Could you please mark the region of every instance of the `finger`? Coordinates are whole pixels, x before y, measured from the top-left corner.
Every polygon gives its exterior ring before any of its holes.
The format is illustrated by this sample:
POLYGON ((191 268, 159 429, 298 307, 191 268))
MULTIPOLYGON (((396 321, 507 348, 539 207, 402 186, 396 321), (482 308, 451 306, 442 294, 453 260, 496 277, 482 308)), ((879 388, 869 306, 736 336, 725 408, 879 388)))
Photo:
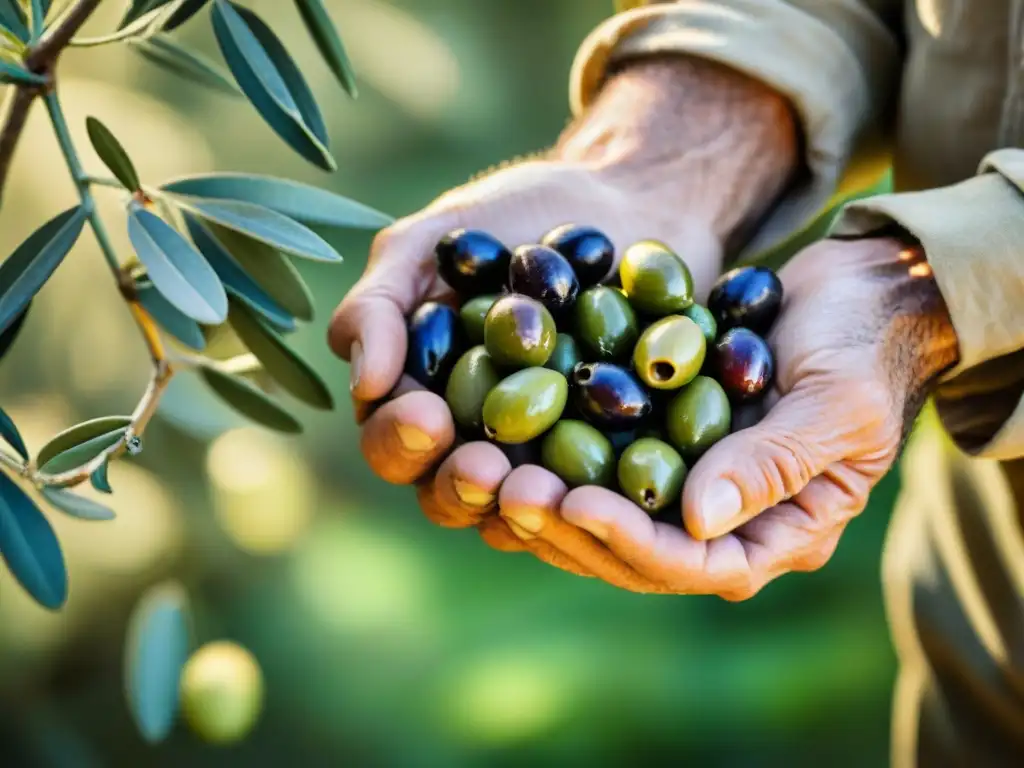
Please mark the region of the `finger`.
POLYGON ((859 418, 851 418, 841 405, 847 398, 843 390, 806 388, 788 393, 758 424, 728 436, 715 445, 697 462, 688 476, 683 495, 683 518, 688 533, 701 540, 711 539, 733 530, 759 513, 801 492, 811 480, 831 464, 860 449, 862 424, 859 418))
POLYGON ((484 518, 476 527, 481 537, 488 545, 497 550, 510 553, 527 551, 525 543, 514 534, 503 519, 496 515, 484 518))
POLYGON ((455 434, 452 417, 443 399, 431 392, 422 391, 406 394, 382 406, 366 423, 361 434, 361 449, 372 470, 383 479, 393 484, 409 484, 421 477, 442 457, 452 444, 455 434))
POLYGON ((448 519, 450 527, 468 527, 479 523, 481 519, 495 508, 499 489, 511 469, 510 461, 501 450, 492 444, 484 442, 472 442, 457 448, 441 465, 434 480, 436 497, 448 519))
POLYGON ((419 391, 425 391, 424 387, 418 382, 409 376, 403 375, 396 386, 384 398, 374 401, 366 401, 353 397, 352 400, 354 417, 357 425, 362 425, 385 403, 410 392, 419 391))
MULTIPOLYGON (((566 486, 557 476, 541 467, 526 465, 513 470, 503 485, 499 497, 499 511, 514 532, 530 544, 539 541, 572 560, 582 568, 614 586, 636 592, 652 592, 665 591, 661 587, 642 578, 586 531, 566 521, 558 509, 566 495, 566 486)), ((545 547, 538 547, 538 553, 545 547)))

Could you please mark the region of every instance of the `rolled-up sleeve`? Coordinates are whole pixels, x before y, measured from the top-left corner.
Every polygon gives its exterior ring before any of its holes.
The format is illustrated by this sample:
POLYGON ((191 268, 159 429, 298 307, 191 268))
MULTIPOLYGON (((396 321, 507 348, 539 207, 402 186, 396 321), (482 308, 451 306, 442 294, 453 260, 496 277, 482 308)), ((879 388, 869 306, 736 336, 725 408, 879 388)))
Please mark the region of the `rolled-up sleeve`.
POLYGON ((945 188, 878 196, 848 204, 833 225, 833 234, 848 236, 868 235, 894 222, 920 240, 947 305, 960 343, 960 364, 941 382, 936 399, 941 419, 960 447, 970 453, 995 459, 1011 459, 1024 456, 1024 149, 1002 149, 985 157, 975 177, 945 188))
POLYGON ((859 179, 884 170, 887 158, 881 138, 887 130, 901 70, 901 55, 895 34, 886 23, 891 11, 903 4, 897 0, 680 0, 676 2, 642 3, 611 18, 590 35, 577 54, 571 75, 570 98, 574 115, 582 112, 596 95, 610 66, 635 58, 657 55, 680 54, 712 60, 760 80, 791 100, 802 124, 807 172, 790 188, 746 250, 753 253, 772 246, 798 230, 824 209, 847 171, 859 179))

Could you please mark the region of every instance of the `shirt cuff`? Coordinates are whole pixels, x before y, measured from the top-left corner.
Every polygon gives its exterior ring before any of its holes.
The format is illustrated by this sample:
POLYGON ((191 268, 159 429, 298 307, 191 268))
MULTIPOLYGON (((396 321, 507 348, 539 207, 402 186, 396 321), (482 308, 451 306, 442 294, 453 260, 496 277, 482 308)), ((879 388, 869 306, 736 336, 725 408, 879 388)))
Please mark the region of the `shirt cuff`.
POLYGON ((760 80, 790 99, 802 123, 807 172, 778 203, 748 246, 745 255, 766 250, 800 229, 827 206, 855 152, 858 156, 856 183, 862 184, 867 175, 882 176, 888 161, 877 140, 881 119, 889 107, 899 59, 898 47, 886 28, 857 2, 822 3, 818 0, 787 2, 780 0, 719 0, 713 3, 678 2, 637 8, 612 17, 589 36, 577 54, 571 73, 570 100, 573 113, 579 115, 595 97, 610 66, 627 60, 655 55, 682 54, 713 60, 760 80))

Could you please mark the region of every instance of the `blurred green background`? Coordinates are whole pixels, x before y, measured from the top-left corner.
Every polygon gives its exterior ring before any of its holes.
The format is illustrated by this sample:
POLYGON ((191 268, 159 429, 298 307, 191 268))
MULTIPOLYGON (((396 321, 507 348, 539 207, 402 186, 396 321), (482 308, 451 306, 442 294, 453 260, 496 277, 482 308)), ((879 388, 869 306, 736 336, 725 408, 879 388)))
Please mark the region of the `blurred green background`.
MULTIPOLYGON (((633 595, 553 570, 531 558, 491 552, 473 532, 438 530, 418 514, 413 493, 375 480, 362 462, 347 400, 347 368, 329 355, 323 340, 329 312, 363 269, 370 237, 358 234, 333 238, 347 259, 343 267, 304 265, 319 298, 319 320, 299 333, 296 345, 326 374, 342 407, 328 418, 304 410, 305 438, 285 441, 237 420, 186 376, 176 381, 138 459, 111 467, 116 522, 97 524, 53 518, 69 559, 72 595, 65 611, 52 615, 33 605, 4 570, 0 575, 0 766, 516 766, 520 765, 879 766, 887 763, 889 706, 895 663, 886 632, 878 577, 881 547, 897 480, 890 474, 822 573, 785 577, 748 603, 633 595), (263 666, 268 694, 264 714, 251 738, 231 749, 205 746, 182 730, 157 749, 142 745, 123 703, 121 658, 126 616, 143 588, 170 576, 184 580, 195 603, 200 639, 231 638, 250 648, 263 666)), ((244 103, 186 85, 119 46, 69 52, 60 65, 61 95, 89 169, 100 170, 85 138, 84 117, 96 114, 123 140, 147 183, 205 170, 240 170, 289 176, 336 189, 398 217, 485 167, 546 146, 567 122, 567 71, 578 43, 611 9, 611 0, 335 0, 328 4, 347 42, 364 92, 357 103, 347 99, 315 53, 291 2, 248 0, 286 41, 324 107, 341 170, 329 177, 301 163, 244 103)), ((145 352, 91 237, 85 237, 36 302, 24 334, 0 368, 0 398, 34 448, 67 425, 92 416, 131 412, 148 374, 145 352)), ((42 221, 74 202, 74 193, 42 109, 34 110, 3 204, 0 249, 7 253, 42 221)), ((120 248, 128 248, 118 193, 101 190, 104 213, 120 248)), ((188 44, 216 56, 206 13, 177 33, 188 44)), ((122 6, 109 1, 85 31, 96 35, 114 28, 122 6)))

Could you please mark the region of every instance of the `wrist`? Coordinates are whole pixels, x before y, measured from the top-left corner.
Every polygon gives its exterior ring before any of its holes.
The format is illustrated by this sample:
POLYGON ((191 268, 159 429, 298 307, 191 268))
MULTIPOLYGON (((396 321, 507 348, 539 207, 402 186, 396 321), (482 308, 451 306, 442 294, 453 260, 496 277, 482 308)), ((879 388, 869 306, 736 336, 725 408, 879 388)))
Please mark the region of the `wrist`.
POLYGON ((796 119, 786 99, 763 84, 713 62, 679 56, 636 61, 611 74, 592 106, 567 129, 552 152, 556 159, 583 164, 631 197, 650 200, 652 213, 707 229, 729 251, 742 242, 784 189, 800 166, 799 140, 796 119))

